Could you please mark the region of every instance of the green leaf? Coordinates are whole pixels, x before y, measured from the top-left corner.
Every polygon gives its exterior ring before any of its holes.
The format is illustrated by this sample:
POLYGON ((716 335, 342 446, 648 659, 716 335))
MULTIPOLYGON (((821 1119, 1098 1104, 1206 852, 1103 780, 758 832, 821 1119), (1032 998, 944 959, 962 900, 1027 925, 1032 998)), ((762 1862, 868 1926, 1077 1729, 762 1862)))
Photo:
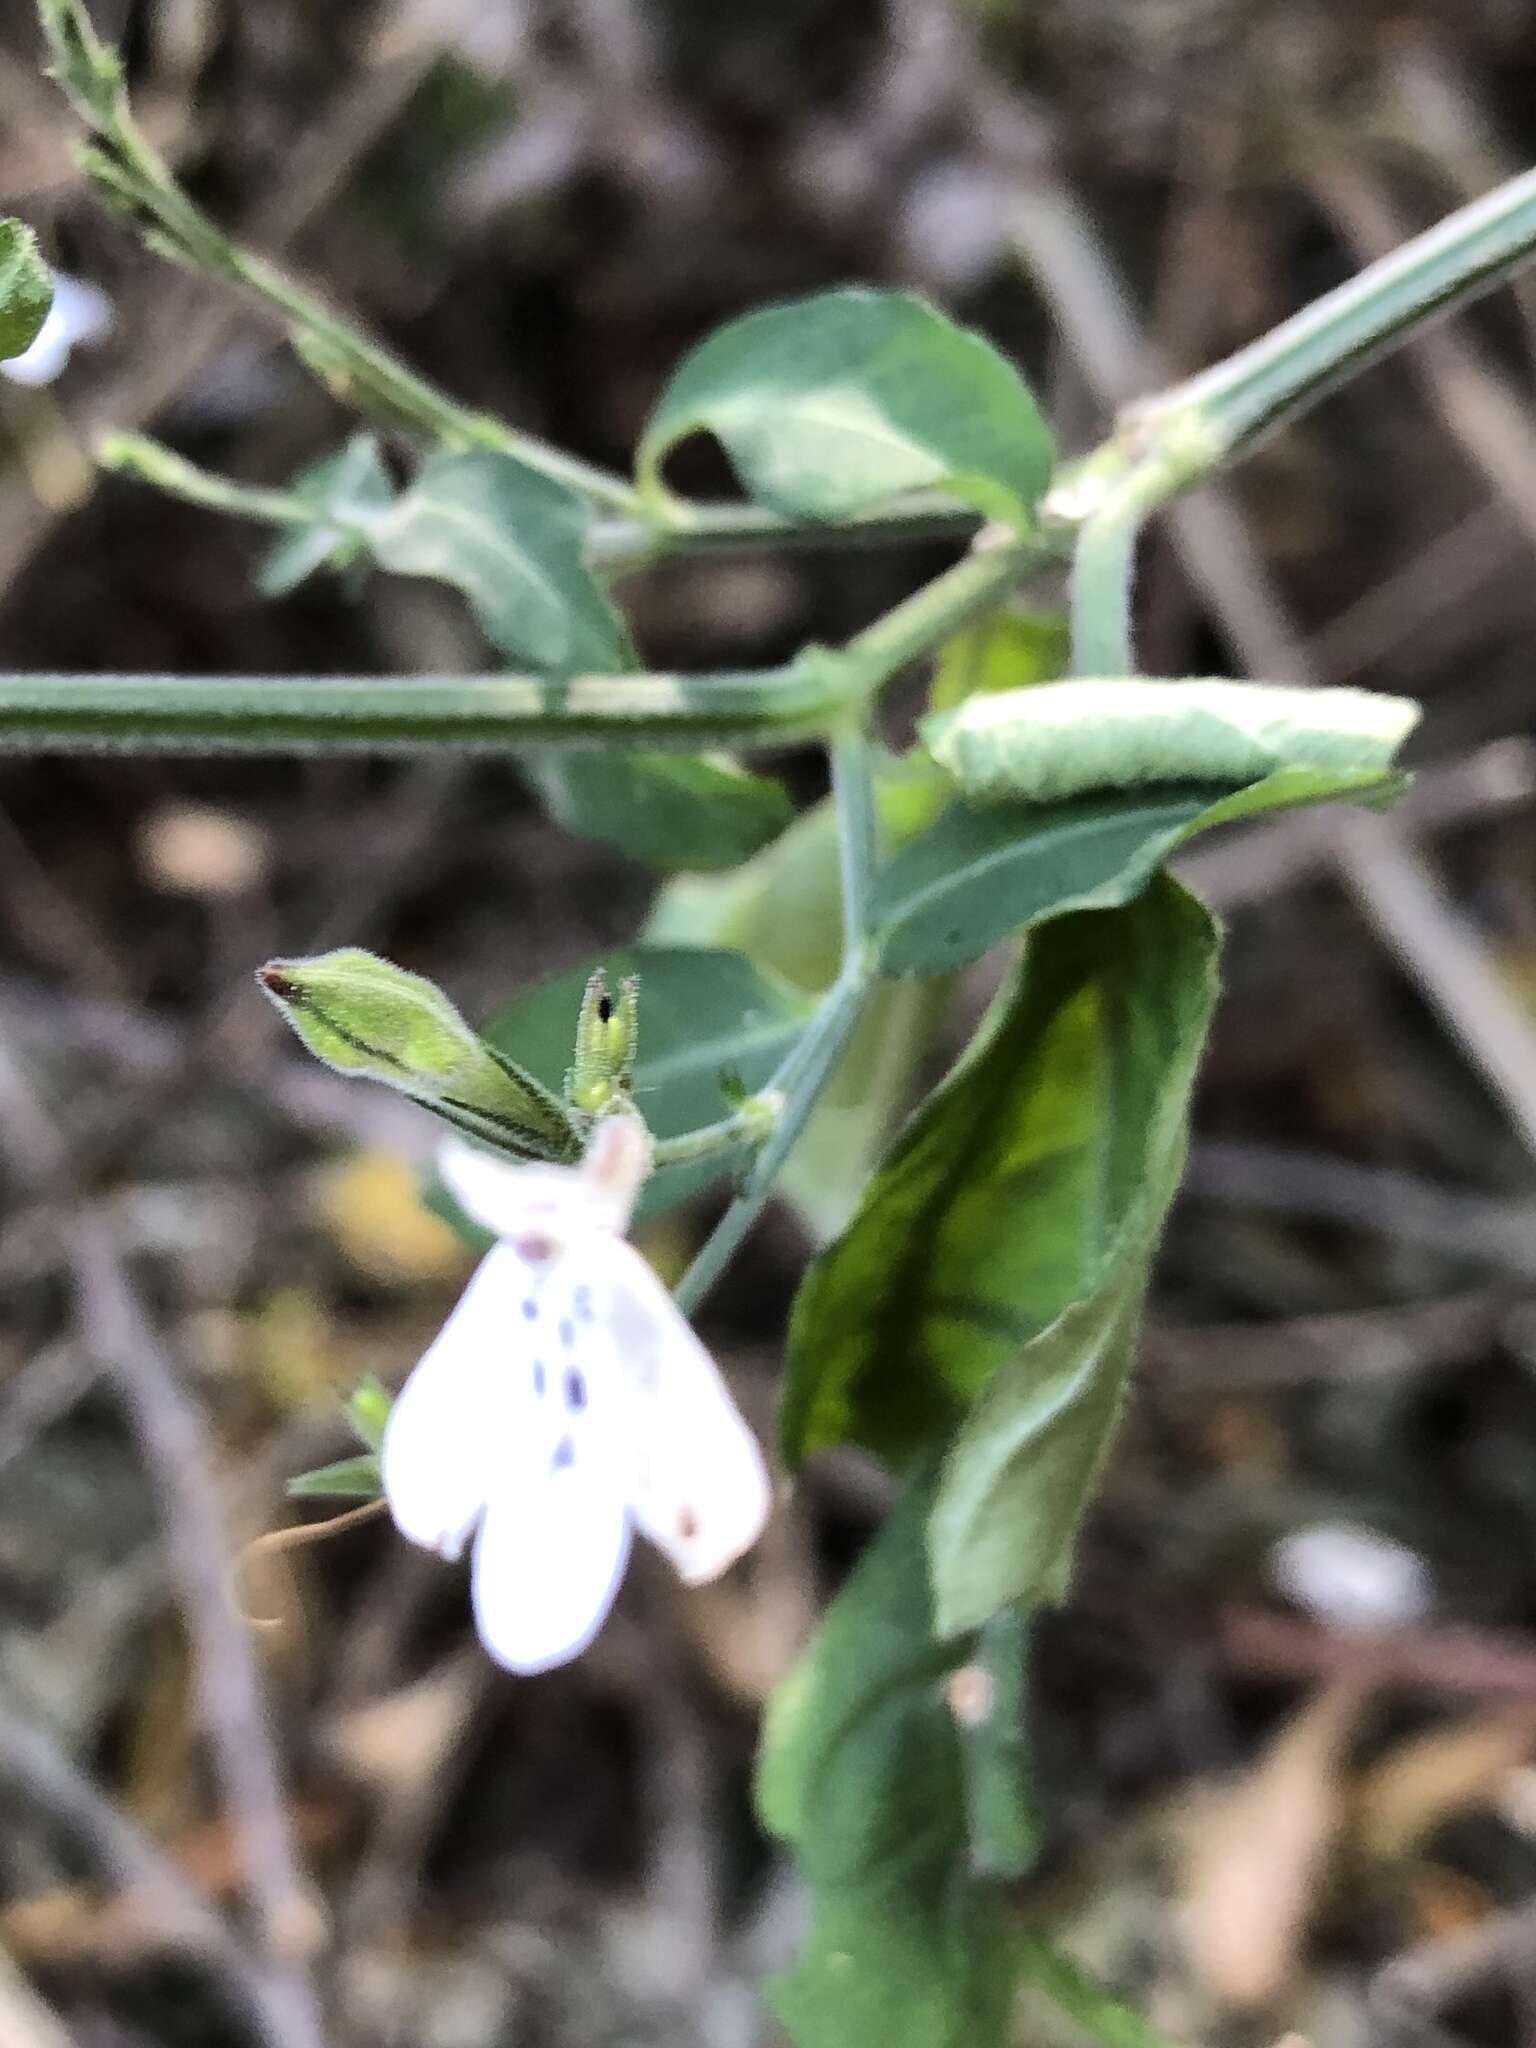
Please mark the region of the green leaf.
POLYGON ((372 525, 370 539, 376 561, 387 571, 445 582, 463 591, 486 636, 505 656, 548 674, 611 673, 632 669, 636 659, 624 624, 582 556, 590 515, 582 499, 500 451, 432 456, 414 481, 372 525))
POLYGON ((1183 843, 1204 831, 1272 811, 1339 799, 1391 800, 1404 785, 1392 772, 1329 772, 1287 768, 1237 790, 1220 783, 1175 784, 1134 791, 1079 796, 1046 805, 994 805, 981 810, 957 802, 922 836, 894 857, 877 881, 871 908, 884 974, 946 974, 970 963, 1011 935, 1069 911, 1110 908, 1133 899, 1183 843))
POLYGON ((289 1478, 286 1488, 287 1495, 294 1497, 328 1496, 373 1499, 381 1497, 383 1492, 380 1461, 376 1454, 368 1452, 289 1478))
POLYGON ((904 1130, 846 1233, 810 1267, 792 1315, 782 1437, 791 1466, 816 1450, 852 1440, 898 1466, 963 1423, 962 1442, 946 1463, 941 1499, 946 1516, 977 1491, 971 1415, 1021 1384, 1011 1369, 1038 1339, 1069 1417, 1055 1438, 1038 1421, 1039 1465, 1015 1483, 1020 1531, 1039 1523, 1028 1550, 1008 1557, 1015 1577, 995 1599, 996 1555, 982 1559, 987 1596, 948 1534, 934 1564, 942 1628, 978 1624, 1012 1598, 1027 1606, 1059 1582, 1081 1494, 1098 1461, 1124 1376, 1123 1326, 1181 1162, 1187 1099, 1214 991, 1215 934, 1207 913, 1165 877, 1126 909, 1053 920, 1032 937, 1021 965, 972 1047, 904 1130), (1070 1363, 1093 1350, 1102 1363, 1073 1381, 1070 1363))
MULTIPOLYGON (((601 966, 614 984, 631 975, 639 977, 639 1054, 635 1071, 635 1102, 657 1138, 673 1137, 719 1120, 726 1110, 721 1077, 738 1076, 748 1093, 764 1087, 812 1014, 809 1001, 732 951, 641 945, 608 952, 518 996, 487 1024, 486 1038, 553 1087, 559 1087, 571 1056, 574 1023, 589 976, 601 966)), ((734 1161, 728 1156, 658 1170, 647 1184, 639 1210, 643 1217, 662 1213, 729 1173, 734 1161)))
POLYGON ((285 536, 268 554, 257 575, 258 589, 270 598, 287 594, 324 566, 344 570, 367 548, 367 529, 392 504, 396 491, 375 436, 362 432, 352 437, 342 449, 303 470, 292 482, 291 491, 322 515, 312 527, 300 528, 285 536))
POLYGON ((921 732, 930 751, 972 802, 1018 801, 1049 802, 1088 792, 1157 784, 1208 781, 1247 785, 1279 771, 1305 771, 1324 776, 1383 775, 1421 715, 1416 703, 1355 689, 1320 689, 1215 680, 1130 680, 1080 680, 971 697, 956 710, 925 720, 921 732))
POLYGON ((0 219, 0 361, 20 356, 34 343, 46 320, 53 301, 53 282, 32 230, 13 218, 0 219))
POLYGON ((769 1702, 759 1767, 758 1803, 765 1826, 792 1845, 814 1898, 807 1948, 794 1967, 768 1986, 769 1999, 801 2048, 1003 2048, 1018 1950, 1000 1893, 971 1870, 960 1740, 945 1696, 944 1681, 965 1658, 965 1645, 934 1641, 923 1542, 932 1477, 912 1484, 824 1617, 810 1651, 769 1702))
POLYGON ((960 781, 966 797, 890 862, 875 885, 872 909, 884 973, 943 974, 969 963, 1011 934, 1064 911, 1113 907, 1132 898, 1177 848, 1200 832, 1275 810, 1347 798, 1388 802, 1403 785, 1390 764, 1420 714, 1408 701, 1347 690, 1293 690, 1264 685, 1132 681, 1053 684, 967 700, 956 712, 928 720, 923 729, 937 761, 960 781), (1183 778, 1166 779, 1182 763, 1183 778))
POLYGON ((393 1399, 383 1383, 374 1375, 368 1375, 355 1388, 345 1404, 347 1418, 355 1434, 368 1450, 375 1452, 380 1450, 393 1399))
POLYGON ((533 757, 528 770, 551 815, 564 829, 615 847, 632 858, 667 871, 707 871, 737 867, 779 836, 795 817, 792 800, 780 781, 745 771, 728 756, 675 754, 665 752, 594 750, 533 757))
POLYGON ((1065 674, 1070 656, 1070 634, 1067 619, 1060 613, 1020 613, 1005 611, 991 615, 958 633, 941 650, 929 689, 930 713, 952 712, 969 699, 1054 682, 1065 674))
MULTIPOLYGON (((270 962, 257 973, 259 985, 312 1054, 337 1071, 378 1081, 404 1094, 467 1133, 521 1158, 570 1161, 580 1156, 583 1130, 560 1098, 475 1033, 435 984, 360 949, 339 949, 320 956, 270 962)), ((578 1001, 571 1002, 567 1034, 574 1026, 578 1001)))
POLYGON ((972 1867, 981 1875, 1010 1881, 1028 1874, 1039 1860, 1042 1836, 1034 1793, 1034 1772, 1026 1728, 1030 1619, 1021 1609, 1009 1606, 990 1618, 977 1636, 964 1693, 950 1697, 959 1736, 972 1867))
POLYGON ((686 357, 673 375, 641 442, 637 462, 638 486, 655 505, 668 505, 661 467, 674 446, 696 432, 709 431, 721 442, 749 495, 790 518, 838 521, 905 492, 935 486, 1010 523, 1026 517, 1050 480, 1052 440, 1019 373, 986 342, 914 295, 852 288, 766 308, 723 327, 686 357))
POLYGON ((876 1163, 900 1117, 913 1100, 915 1069, 929 1046, 950 990, 942 980, 881 982, 872 992, 847 1048, 818 1099, 811 1118, 780 1174, 777 1193, 798 1215, 816 1246, 826 1245, 850 1223, 876 1163))

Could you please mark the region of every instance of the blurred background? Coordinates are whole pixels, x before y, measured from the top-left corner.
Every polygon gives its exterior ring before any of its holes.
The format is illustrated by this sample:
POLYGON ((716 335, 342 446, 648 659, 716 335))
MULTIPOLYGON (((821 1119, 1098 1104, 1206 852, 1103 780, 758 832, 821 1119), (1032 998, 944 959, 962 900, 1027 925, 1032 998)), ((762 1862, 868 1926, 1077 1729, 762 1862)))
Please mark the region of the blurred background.
MULTIPOLYGON (((749 1814, 755 1716, 885 1505, 879 1475, 835 1460, 808 1480, 734 1578, 691 1596, 642 1558, 597 1648, 564 1673, 517 1684, 475 1649, 461 1580, 374 1526, 234 1569, 238 1546, 291 1518, 284 1478, 347 1450, 335 1396, 369 1370, 397 1384, 458 1293, 470 1256, 414 1201, 424 1117, 305 1063, 250 981, 264 956, 361 943, 435 978, 476 1018, 521 986, 635 936, 657 877, 546 822, 513 764, 133 761, 0 761, 0 2042, 4 2048, 311 2048, 307 1974, 339 2048, 747 2047, 774 2039, 752 1985, 794 1952, 804 1903, 749 1814)), ((1149 537, 1140 589, 1142 661, 1151 671, 1362 683, 1424 699, 1415 788, 1390 823, 1343 813, 1276 822, 1186 864, 1231 922, 1227 984, 1128 1425, 1091 1523, 1072 1602, 1041 1626, 1032 1685, 1046 1856, 1023 1901, 1179 2041, 1377 2048, 1536 2041, 1536 295, 1536 276, 1356 381, 1149 537)), ((619 468, 674 359, 716 323, 765 300, 854 279, 924 288, 1020 360, 1069 449, 1090 445, 1120 401, 1217 357, 1536 154, 1536 13, 1525 0, 843 0, 329 0, 103 0, 149 132, 221 222, 297 269, 458 396, 619 468)), ((92 472, 103 428, 150 428, 210 467, 275 483, 336 446, 351 425, 256 310, 156 262, 84 192, 25 0, 8 0, 0 30, 0 203, 113 302, 114 326, 48 387, 0 383, 0 660, 6 669, 371 673, 484 665, 457 604, 427 585, 318 579, 276 604, 254 594, 265 536, 92 472)), ((946 559, 924 548, 667 564, 626 586, 641 643, 657 666, 748 665, 856 628, 946 559)), ((761 1228, 704 1322, 749 1415, 769 1432, 783 1320, 809 1241, 787 1210, 761 1228)), ((936 1075, 986 993, 978 980, 923 1051, 936 1075)), ((709 1223, 707 1204, 648 1247, 674 1267, 709 1223)), ((1080 2038, 1031 2005, 1020 2041, 1080 2038)), ((722 488, 707 450, 689 450, 683 482, 722 488)))

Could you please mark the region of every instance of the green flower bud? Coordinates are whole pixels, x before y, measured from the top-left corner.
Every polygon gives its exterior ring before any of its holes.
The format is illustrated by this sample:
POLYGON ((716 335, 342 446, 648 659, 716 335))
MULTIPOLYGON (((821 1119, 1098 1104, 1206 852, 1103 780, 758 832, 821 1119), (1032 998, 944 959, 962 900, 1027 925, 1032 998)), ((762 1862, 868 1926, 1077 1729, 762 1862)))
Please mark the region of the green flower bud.
POLYGON ((638 1041, 638 980, 630 976, 621 983, 617 1004, 612 997, 605 974, 599 969, 588 981, 579 1013, 573 1062, 567 1077, 567 1094, 572 1105, 584 1114, 597 1115, 628 1097, 632 1089, 638 1041))
POLYGON ((476 1035, 451 1003, 431 982, 359 949, 342 949, 311 958, 272 961, 257 972, 258 982, 311 1053, 340 1072, 364 1076, 394 1088, 474 1137, 518 1158, 572 1162, 582 1154, 583 1126, 545 1086, 476 1035))

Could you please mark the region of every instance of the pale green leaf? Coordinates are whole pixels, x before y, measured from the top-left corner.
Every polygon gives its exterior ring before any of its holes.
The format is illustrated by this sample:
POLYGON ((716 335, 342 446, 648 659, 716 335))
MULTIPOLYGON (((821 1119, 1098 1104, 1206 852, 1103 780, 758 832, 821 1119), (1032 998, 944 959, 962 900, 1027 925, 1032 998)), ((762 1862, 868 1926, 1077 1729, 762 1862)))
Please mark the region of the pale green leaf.
POLYGON ((589 512, 581 499, 510 456, 495 451, 436 455, 370 528, 370 543, 377 563, 387 571, 449 583, 463 592, 487 637, 509 659, 550 675, 621 672, 634 666, 634 652, 622 621, 582 557, 589 512))
POLYGON ((289 1478, 285 1491, 292 1497, 334 1496, 366 1500, 380 1498, 384 1492, 379 1457, 371 1451, 289 1478))
POLYGON ((1353 689, 1319 689, 1207 679, 1177 681, 1135 679, 1080 680, 971 696, 956 710, 926 719, 921 730, 928 748, 972 802, 1024 801, 1045 803, 1093 791, 1200 781, 1247 784, 1286 770, 1333 776, 1383 775, 1420 717, 1419 706, 1407 700, 1353 689))
POLYGON ((53 280, 31 229, 13 218, 0 219, 0 361, 22 355, 37 340, 53 301, 53 280))
POLYGON ((779 836, 795 817, 793 802, 780 781, 744 770, 728 756, 642 751, 592 750, 543 755, 530 761, 529 772, 551 816, 565 829, 615 847, 637 861, 668 871, 710 871, 737 867, 779 836))
POLYGON ((970 698, 1052 683, 1065 675, 1070 657, 1070 630, 1064 614, 1047 612, 1025 613, 1001 611, 979 621, 953 637, 940 651, 929 689, 929 711, 936 714, 953 711, 970 698))
POLYGON ((368 1450, 375 1452, 381 1449, 384 1431, 392 1405, 392 1398, 383 1383, 374 1375, 367 1375, 355 1388, 345 1404, 347 1418, 355 1434, 368 1450))
POLYGON ((316 508, 316 524, 289 532, 269 553, 257 574, 257 585, 263 594, 275 597, 289 593, 322 567, 345 568, 366 550, 368 529, 393 501, 396 492, 375 436, 362 432, 352 437, 342 449, 301 471, 290 487, 294 495, 316 508))
POLYGON ((789 517, 836 521, 914 489, 941 488, 996 517, 1014 522, 1026 517, 1050 480, 1052 440, 1021 377, 989 344, 914 295, 850 288, 764 309, 726 325, 688 355, 674 374, 641 441, 637 472, 641 490, 665 504, 661 467, 676 444, 703 430, 720 440, 749 495, 789 517))

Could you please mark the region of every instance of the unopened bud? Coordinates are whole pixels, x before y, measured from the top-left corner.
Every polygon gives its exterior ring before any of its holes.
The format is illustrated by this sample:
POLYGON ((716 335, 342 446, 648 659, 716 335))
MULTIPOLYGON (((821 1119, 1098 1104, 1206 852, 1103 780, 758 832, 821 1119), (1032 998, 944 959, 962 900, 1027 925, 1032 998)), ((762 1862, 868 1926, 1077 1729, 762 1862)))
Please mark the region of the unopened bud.
POLYGON ((257 980, 311 1053, 336 1070, 382 1082, 425 1106, 459 1128, 518 1158, 570 1163, 582 1154, 582 1130, 563 1104, 537 1080, 475 1034, 446 996, 429 981, 359 949, 343 949, 311 958, 273 961, 258 971, 257 980))

